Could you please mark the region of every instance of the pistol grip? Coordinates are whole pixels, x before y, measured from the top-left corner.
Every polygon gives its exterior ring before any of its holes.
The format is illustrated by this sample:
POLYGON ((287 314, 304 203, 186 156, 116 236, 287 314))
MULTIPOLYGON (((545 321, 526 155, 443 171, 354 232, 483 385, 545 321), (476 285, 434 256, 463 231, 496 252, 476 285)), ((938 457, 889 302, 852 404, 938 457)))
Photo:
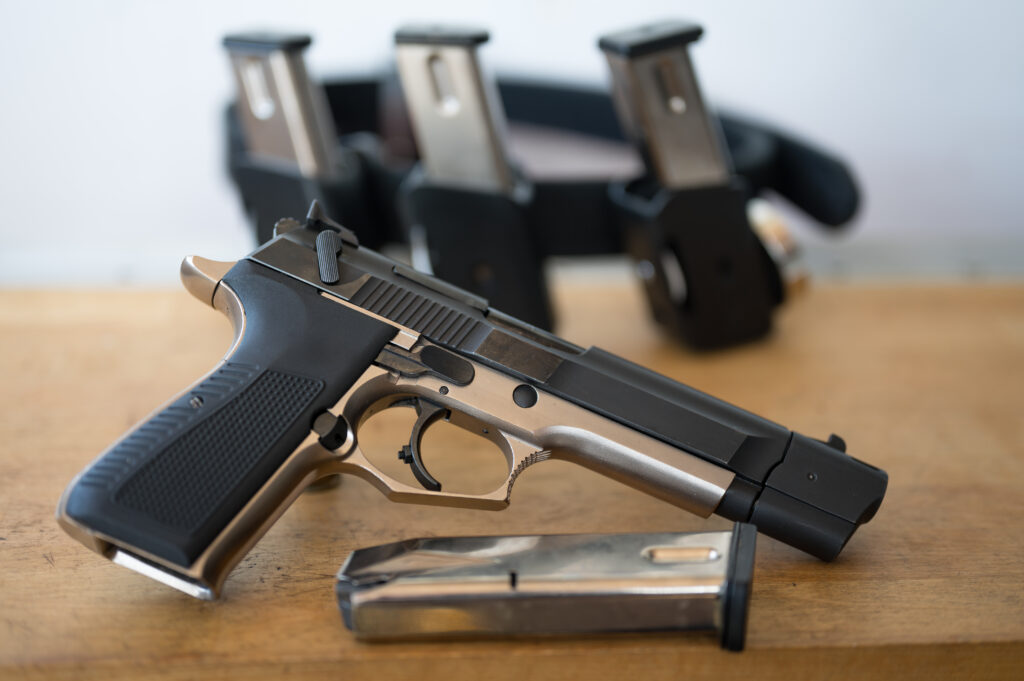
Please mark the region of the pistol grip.
MULTIPOLYGON (((133 554, 187 571, 276 472, 309 433, 315 416, 332 406, 370 364, 394 333, 394 327, 322 298, 313 287, 245 259, 228 272, 220 283, 236 296, 242 322, 235 347, 221 366, 139 425, 95 461, 66 491, 62 514, 90 534, 133 554)), ((269 517, 278 509, 268 508, 258 511, 269 517)))

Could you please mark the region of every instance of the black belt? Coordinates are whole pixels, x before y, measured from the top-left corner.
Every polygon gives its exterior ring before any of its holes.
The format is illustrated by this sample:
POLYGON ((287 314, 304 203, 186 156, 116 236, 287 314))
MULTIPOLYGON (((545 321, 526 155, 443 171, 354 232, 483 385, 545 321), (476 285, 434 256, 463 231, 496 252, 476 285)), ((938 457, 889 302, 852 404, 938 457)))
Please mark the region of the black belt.
MULTIPOLYGON (((272 237, 273 224, 282 216, 301 215, 314 197, 358 235, 361 241, 376 249, 386 242, 409 242, 407 219, 402 219, 400 188, 417 161, 399 88, 393 78, 328 82, 324 86, 342 149, 339 172, 327 179, 303 177, 297 170, 268 164, 249 156, 233 106, 228 111, 229 168, 261 242, 272 237)), ((521 277, 500 276, 489 290, 470 274, 469 263, 438 275, 484 295, 499 309, 541 326, 550 326, 551 320, 540 264, 547 256, 575 256, 650 251, 652 259, 661 241, 640 246, 614 196, 623 183, 609 179, 530 179, 532 190, 526 229, 530 232, 530 250, 516 262, 507 262, 510 252, 499 243, 486 244, 495 252, 481 256, 508 270, 517 267, 521 277)), ((840 228, 857 212, 858 190, 849 169, 838 159, 776 129, 731 115, 718 115, 736 176, 732 189, 750 197, 769 191, 784 197, 826 229, 840 228)), ((500 96, 509 122, 567 131, 605 141, 625 142, 609 93, 600 90, 499 79, 500 96)), ((749 339, 766 331, 766 321, 748 328, 694 335, 685 328, 676 328, 692 345, 711 347, 749 339)), ((707 239, 682 232, 688 250, 687 284, 705 264, 694 251, 706 247, 707 239)), ((768 279, 745 284, 769 290, 767 308, 779 303, 784 296, 775 265, 768 265, 768 279)), ((675 211, 683 216, 726 199, 705 191, 675 211)), ((652 294, 651 302, 658 320, 673 328, 669 301, 657 302, 652 294)), ((741 323, 712 310, 715 326, 741 323)), ((719 263, 707 276, 719 276, 733 265, 719 263)), ((459 235, 453 235, 455 247, 466 245, 459 235)), ((432 204, 449 200, 448 196, 431 197, 432 204)), ((631 186, 642 185, 648 179, 639 177, 631 186)))

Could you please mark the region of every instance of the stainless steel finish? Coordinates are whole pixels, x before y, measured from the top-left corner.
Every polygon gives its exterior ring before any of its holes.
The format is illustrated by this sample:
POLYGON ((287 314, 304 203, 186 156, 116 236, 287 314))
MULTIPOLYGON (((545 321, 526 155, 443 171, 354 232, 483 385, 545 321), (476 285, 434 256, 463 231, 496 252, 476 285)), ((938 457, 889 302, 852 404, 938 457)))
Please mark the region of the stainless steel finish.
POLYGON ((221 279, 237 262, 216 261, 193 255, 185 258, 180 267, 180 277, 186 290, 206 305, 213 305, 214 294, 217 286, 221 279))
POLYGON ((506 149, 506 123, 503 109, 493 81, 482 74, 475 45, 412 43, 404 42, 396 45, 396 61, 415 138, 424 169, 430 179, 447 185, 510 194, 514 189, 514 176, 511 170, 506 149))
POLYGON ((297 167, 305 177, 329 176, 333 171, 335 145, 337 138, 322 89, 310 81, 304 64, 302 48, 259 50, 229 47, 229 53, 238 91, 237 111, 245 133, 247 150, 254 157, 297 167))
MULTIPOLYGON (((572 461, 705 517, 714 511, 733 478, 733 473, 540 390, 534 406, 522 409, 512 399, 518 380, 474 362, 474 378, 462 387, 428 374, 414 378, 403 376, 386 362, 388 356, 417 353, 427 342, 415 331, 374 315, 378 320, 396 327, 397 335, 389 347, 333 408, 348 424, 345 442, 332 452, 319 445, 314 434, 296 449, 191 565, 183 568, 82 525, 66 514, 67 496, 78 480, 67 487, 57 509, 57 521, 73 537, 100 555, 198 598, 216 598, 231 570, 300 494, 317 480, 339 473, 353 473, 371 482, 392 500, 496 510, 507 507, 513 485, 524 468, 552 457, 572 461), (509 473, 504 483, 490 493, 477 495, 434 492, 401 483, 380 472, 358 449, 357 430, 372 414, 409 397, 426 399, 451 411, 449 422, 475 433, 497 445, 505 457, 509 473)), ((236 351, 247 330, 245 309, 234 290, 220 279, 233 264, 192 257, 182 263, 182 277, 191 293, 228 316, 235 333, 233 344, 211 374, 236 351)), ((345 299, 322 293, 337 304, 356 307, 345 299)), ((156 412, 179 398, 180 393, 156 412)))
MULTIPOLYGON (((388 319, 349 302, 348 298, 339 296, 327 291, 322 291, 318 294, 325 299, 348 308, 359 311, 360 313, 386 324, 393 326, 398 330, 391 343, 407 350, 414 346, 421 336, 414 330, 396 323, 388 319)), ((365 282, 362 276, 358 281, 360 286, 365 282)), ((353 294, 359 287, 353 287, 353 294)))
POLYGON ((173 573, 146 562, 124 551, 117 549, 113 549, 109 559, 114 563, 133 570, 143 575, 201 600, 216 600, 216 593, 210 588, 187 580, 173 573))
POLYGON ((708 115, 687 50, 683 45, 632 58, 606 51, 612 77, 613 97, 620 121, 661 184, 667 188, 678 189, 722 183, 730 178, 730 163, 717 123, 708 115))
POLYGON ((286 234, 302 227, 304 224, 293 218, 282 218, 275 223, 273 231, 273 236, 276 237, 286 234))
POLYGON ((419 335, 412 331, 402 328, 396 335, 392 341, 396 345, 407 350, 411 349, 419 339, 419 335))
POLYGON ((413 378, 404 376, 386 366, 371 366, 337 405, 357 435, 362 424, 372 415, 410 396, 426 399, 451 411, 451 423, 493 441, 505 455, 509 473, 504 483, 488 494, 470 495, 427 490, 398 481, 383 473, 356 448, 338 464, 338 472, 349 472, 368 480, 394 501, 493 509, 507 507, 517 476, 529 465, 551 458, 574 462, 706 518, 714 511, 734 477, 732 472, 540 390, 535 406, 521 409, 513 400, 513 392, 520 383, 506 375, 474 362, 474 379, 462 387, 428 374, 413 378))
POLYGON ((660 630, 713 630, 721 626, 733 532, 622 534, 431 538, 361 549, 351 553, 339 572, 337 591, 348 625, 360 639, 381 639, 447 635, 525 634, 660 630))

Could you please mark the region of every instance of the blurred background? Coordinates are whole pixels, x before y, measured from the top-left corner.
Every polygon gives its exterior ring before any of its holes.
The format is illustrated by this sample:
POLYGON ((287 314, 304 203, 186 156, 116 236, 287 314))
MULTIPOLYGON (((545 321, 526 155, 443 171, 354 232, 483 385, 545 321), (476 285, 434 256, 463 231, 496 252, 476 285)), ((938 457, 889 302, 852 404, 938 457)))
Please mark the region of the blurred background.
POLYGON ((821 3, 799 0, 773 2, 641 1, 595 3, 561 0, 490 3, 461 1, 348 3, 278 1, 141 3, 110 1, 0 3, 0 207, 0 286, 174 285, 181 256, 192 253, 233 260, 253 246, 253 236, 225 171, 222 114, 235 89, 220 39, 228 32, 262 28, 308 32, 315 37, 306 59, 313 78, 380 73, 391 65, 393 29, 404 22, 433 21, 482 25, 493 34, 481 57, 493 73, 594 85, 607 83, 607 65, 595 42, 599 34, 656 19, 681 17, 704 25, 705 36, 691 51, 704 92, 712 104, 780 126, 844 157, 856 171, 863 195, 862 209, 852 227, 838 237, 823 235, 789 213, 812 273, 822 278, 998 278, 1024 275, 1024 247, 1019 180, 1024 114, 1024 3, 991 1, 821 3))

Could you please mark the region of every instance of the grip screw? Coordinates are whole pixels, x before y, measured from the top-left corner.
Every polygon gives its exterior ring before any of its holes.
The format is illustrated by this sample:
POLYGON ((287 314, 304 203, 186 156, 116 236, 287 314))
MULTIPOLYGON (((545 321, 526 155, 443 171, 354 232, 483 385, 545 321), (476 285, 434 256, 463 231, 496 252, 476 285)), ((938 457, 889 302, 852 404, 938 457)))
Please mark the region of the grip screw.
POLYGON ((323 411, 314 421, 312 430, 320 436, 318 440, 322 447, 332 451, 337 450, 348 440, 349 430, 347 421, 342 417, 338 417, 328 411, 323 411))
POLYGON ((189 404, 192 408, 197 409, 201 407, 204 402, 201 396, 195 395, 189 400, 189 404))

